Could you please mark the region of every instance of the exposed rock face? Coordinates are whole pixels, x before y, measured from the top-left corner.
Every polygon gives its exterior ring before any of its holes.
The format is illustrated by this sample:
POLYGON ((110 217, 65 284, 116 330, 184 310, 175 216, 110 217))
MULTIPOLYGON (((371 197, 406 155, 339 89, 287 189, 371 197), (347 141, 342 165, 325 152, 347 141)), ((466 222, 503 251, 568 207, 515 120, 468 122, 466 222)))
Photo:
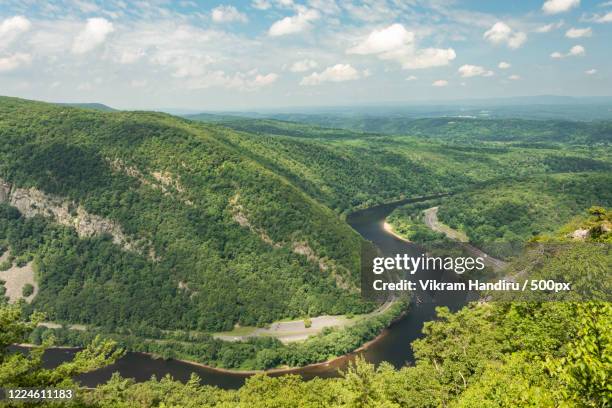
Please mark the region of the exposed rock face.
MULTIPOLYGON (((155 189, 161 190, 164 195, 171 196, 178 199, 187 205, 192 206, 195 204, 191 201, 183 197, 177 196, 177 194, 183 194, 187 191, 172 174, 162 171, 156 171, 151 173, 152 180, 135 167, 126 165, 121 159, 113 159, 107 158, 107 161, 112 169, 117 172, 121 172, 131 177, 138 179, 142 184, 147 185, 155 189)), ((185 167, 183 162, 183 167, 185 167)))
POLYGON ((577 229, 570 234, 569 237, 576 240, 585 240, 589 235, 589 230, 587 229, 577 229))
POLYGON ((36 216, 52 217, 57 223, 74 228, 80 237, 89 237, 107 234, 111 235, 114 243, 128 250, 134 250, 134 247, 117 223, 102 217, 88 213, 84 208, 77 204, 43 192, 34 188, 25 189, 14 186, 0 178, 0 202, 5 202, 19 210, 22 215, 28 218, 36 216))

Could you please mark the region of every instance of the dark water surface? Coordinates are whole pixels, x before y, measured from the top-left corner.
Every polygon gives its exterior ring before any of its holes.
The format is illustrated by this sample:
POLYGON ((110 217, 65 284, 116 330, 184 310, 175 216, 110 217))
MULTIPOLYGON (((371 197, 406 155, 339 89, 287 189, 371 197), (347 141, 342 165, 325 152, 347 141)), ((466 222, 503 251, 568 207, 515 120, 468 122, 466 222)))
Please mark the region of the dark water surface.
MULTIPOLYGON (((407 315, 387 328, 382 336, 365 351, 350 354, 329 364, 292 370, 307 380, 316 377, 338 377, 338 370, 343 368, 358 355, 363 355, 368 362, 377 363, 386 361, 398 368, 413 361, 413 356, 410 343, 421 336, 423 323, 434 319, 436 306, 447 306, 453 310, 457 310, 466 303, 465 295, 449 296, 445 293, 430 293, 421 291, 416 293, 417 302, 413 303, 407 315)), ((85 386, 94 386, 107 381, 114 372, 119 372, 123 377, 134 378, 138 381, 146 381, 154 374, 158 379, 168 374, 177 379, 185 382, 193 372, 201 378, 203 383, 229 389, 234 389, 242 386, 249 375, 223 372, 174 360, 157 359, 141 353, 129 352, 112 366, 78 377, 85 386)), ((384 230, 383 224, 386 217, 397 206, 410 202, 422 201, 426 198, 408 200, 379 206, 351 214, 346 221, 366 239, 374 243, 385 256, 393 256, 406 253, 413 256, 422 255, 422 250, 416 245, 400 240, 384 230)), ((73 357, 78 349, 51 349, 45 355, 45 361, 48 366, 54 366, 73 357)), ((426 277, 447 281, 457 281, 457 276, 450 271, 426 277)), ((413 280, 424 277, 421 272, 407 278, 413 280)))

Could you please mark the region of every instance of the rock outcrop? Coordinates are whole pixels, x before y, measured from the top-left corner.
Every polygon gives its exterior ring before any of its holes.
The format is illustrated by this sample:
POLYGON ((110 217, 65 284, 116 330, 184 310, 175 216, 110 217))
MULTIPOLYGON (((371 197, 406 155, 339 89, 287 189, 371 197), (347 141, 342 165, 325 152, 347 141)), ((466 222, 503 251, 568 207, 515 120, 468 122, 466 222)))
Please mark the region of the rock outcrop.
POLYGON ((107 234, 111 236, 114 243, 127 250, 137 250, 134 244, 123 232, 121 226, 115 222, 97 215, 91 214, 78 204, 53 195, 45 193, 35 188, 19 188, 0 178, 0 202, 4 202, 16 208, 24 216, 28 218, 36 216, 50 217, 57 223, 74 228, 80 237, 89 237, 107 234))

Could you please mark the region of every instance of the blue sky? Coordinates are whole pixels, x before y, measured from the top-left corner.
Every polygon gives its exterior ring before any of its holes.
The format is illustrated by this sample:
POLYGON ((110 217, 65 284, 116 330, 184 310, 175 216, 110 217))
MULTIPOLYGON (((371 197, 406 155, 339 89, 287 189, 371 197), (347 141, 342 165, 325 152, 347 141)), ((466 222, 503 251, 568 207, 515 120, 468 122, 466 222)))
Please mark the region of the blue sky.
POLYGON ((511 1, 441 0, 285 0, 187 1, 67 0, 42 2, 37 0, 3 0, 0 4, 0 94, 51 101, 100 102, 121 108, 138 109, 180 108, 209 110, 246 109, 341 105, 552 94, 576 96, 612 95, 612 1, 558 0, 511 1))

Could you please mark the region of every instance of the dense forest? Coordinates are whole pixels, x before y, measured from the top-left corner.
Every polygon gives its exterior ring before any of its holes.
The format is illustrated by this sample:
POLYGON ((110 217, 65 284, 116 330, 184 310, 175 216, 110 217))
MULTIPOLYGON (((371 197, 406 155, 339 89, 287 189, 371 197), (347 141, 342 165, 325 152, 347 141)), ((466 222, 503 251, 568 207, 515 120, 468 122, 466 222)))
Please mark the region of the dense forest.
POLYGON ((395 210, 389 218, 396 230, 415 242, 444 242, 443 234, 434 232, 423 223, 423 210, 435 206, 439 206, 438 215, 440 221, 454 229, 465 233, 470 242, 494 256, 507 257, 519 254, 523 243, 540 234, 553 231, 569 221, 584 208, 592 206, 612 206, 612 191, 605 186, 612 185, 612 172, 578 172, 549 174, 502 180, 472 190, 429 202, 406 205, 395 210))
POLYGON ((599 171, 608 173, 612 168, 609 146, 612 133, 605 123, 588 125, 578 124, 584 137, 579 144, 572 144, 562 138, 548 137, 552 142, 541 142, 532 133, 553 134, 548 122, 501 121, 466 121, 457 132, 462 137, 455 137, 454 133, 440 130, 433 120, 415 135, 385 135, 319 128, 312 125, 261 119, 227 118, 206 127, 218 128, 218 123, 238 131, 224 133, 227 142, 249 153, 252 158, 273 171, 282 175, 313 197, 337 211, 346 213, 354 209, 408 197, 469 190, 489 182, 546 173, 599 171), (480 129, 497 129, 506 136, 479 138, 480 129), (591 144, 590 139, 600 140, 600 144, 591 144))
MULTIPOLYGON (((63 344, 85 345, 98 334, 110 337, 128 349, 194 360, 229 368, 261 368, 317 362, 347 352, 376 335, 402 308, 339 330, 327 330, 303 343, 284 345, 273 339, 257 339, 227 344, 210 335, 239 326, 263 326, 277 320, 331 314, 357 315, 373 311, 377 307, 359 296, 359 252, 363 239, 344 222, 344 216, 356 209, 405 198, 444 193, 450 196, 423 205, 440 205, 440 220, 466 233, 474 243, 523 242, 539 234, 552 231, 591 205, 612 205, 609 191, 611 163, 607 123, 574 124, 573 131, 557 138, 551 136, 562 125, 533 121, 464 121, 453 131, 439 119, 418 121, 408 135, 363 133, 274 120, 194 117, 202 122, 149 112, 110 112, 0 97, 0 202, 0 252, 11 253, 5 266, 33 264, 39 289, 31 304, 22 304, 24 312, 44 311, 51 322, 87 325, 88 331, 36 328, 28 340, 38 344, 53 335, 63 344)), ((419 221, 419 205, 397 210, 390 219, 416 242, 441 239, 419 221)))
MULTIPOLYGON (((456 113, 440 117, 413 116, 400 114, 271 114, 268 119, 259 119, 259 126, 270 126, 275 120, 280 123, 288 121, 345 130, 380 134, 399 135, 409 135, 458 141, 514 141, 550 143, 562 142, 575 144, 594 143, 610 144, 611 120, 594 122, 562 120, 568 117, 575 117, 576 106, 572 106, 556 120, 539 120, 517 119, 518 115, 508 118, 488 118, 466 117, 466 113, 456 113)), ((227 116, 191 115, 188 118, 225 123, 232 127, 244 127, 245 121, 227 116)), ((537 107, 524 107, 537 112, 537 107)), ((609 111, 606 107, 601 106, 603 111, 609 111)), ((609 117, 609 113, 603 115, 609 117)), ((339 135, 342 131, 336 131, 339 135)))
POLYGON ((106 113, 8 98, 0 99, 0 177, 15 188, 33 188, 62 200, 78 222, 82 210, 119 225, 131 250, 123 250, 110 237, 103 235, 78 236, 72 228, 56 225, 51 218, 27 218, 5 205, 0 212, 0 239, 16 258, 34 259, 41 290, 31 307, 46 311, 51 320, 114 328, 119 326, 145 324, 160 328, 228 330, 235 324, 260 325, 282 318, 321 314, 362 313, 373 308, 360 300, 356 286, 360 237, 327 208, 317 203, 283 178, 258 164, 238 149, 225 143, 221 134, 230 130, 209 130, 167 115, 150 113, 106 113))
MULTIPOLYGON (((80 390, 73 406, 104 407, 161 407, 170 406, 193 407, 383 407, 559 407, 608 407, 612 401, 610 374, 612 370, 612 308, 609 301, 610 277, 602 293, 592 294, 588 302, 514 302, 494 301, 472 303, 454 314, 445 308, 438 308, 438 319, 426 324, 423 329, 424 337, 411 344, 417 360, 414 365, 396 369, 385 363, 376 367, 359 359, 337 378, 303 381, 299 376, 291 375, 274 378, 261 374, 250 378, 242 388, 235 391, 200 385, 197 376, 183 384, 169 377, 138 383, 115 375, 109 382, 91 390, 80 390)), ((8 386, 28 386, 71 385, 71 374, 90 370, 113 361, 120 355, 114 343, 97 339, 68 367, 61 366, 55 370, 42 369, 38 358, 41 348, 34 351, 30 357, 9 352, 7 346, 28 337, 40 316, 32 316, 32 323, 22 321, 18 308, 3 306, 0 310, 2 332, 11 334, 0 339, 0 376, 8 386), (14 370, 26 366, 27 370, 14 370)), ((536 257, 530 263, 538 270, 555 273, 560 278, 589 280, 591 271, 584 267, 584 260, 603 255, 609 264, 611 253, 601 246, 612 242, 612 213, 600 208, 592 208, 590 214, 553 233, 537 237, 542 241, 569 244, 556 254, 552 264, 542 265, 536 257), (583 229, 589 232, 581 242, 567 236, 566 231, 575 228, 583 229), (590 243, 578 258, 573 252, 573 246, 590 243), (560 272, 558 265, 566 265, 560 272)), ((521 270, 525 264, 511 264, 512 270, 521 270)), ((48 347, 52 340, 48 338, 43 347, 48 347)))

